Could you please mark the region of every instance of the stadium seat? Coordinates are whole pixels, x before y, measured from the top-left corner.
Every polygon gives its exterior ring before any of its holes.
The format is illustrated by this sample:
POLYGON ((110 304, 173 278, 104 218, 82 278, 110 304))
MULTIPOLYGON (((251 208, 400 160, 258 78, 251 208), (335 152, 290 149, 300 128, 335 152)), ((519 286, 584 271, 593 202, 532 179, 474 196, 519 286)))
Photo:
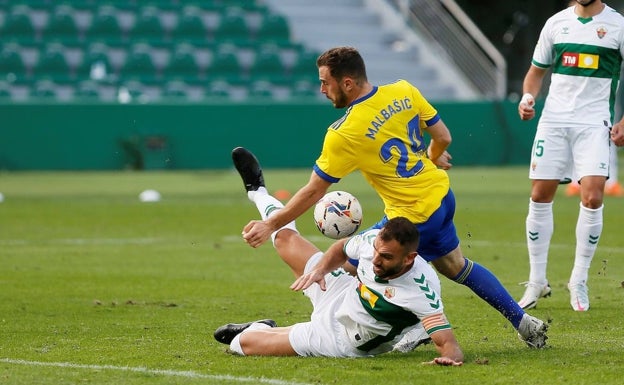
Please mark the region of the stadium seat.
POLYGON ((0 53, 0 76, 5 77, 11 76, 18 78, 24 78, 26 74, 26 69, 18 47, 6 46, 0 53))
POLYGON ((272 84, 267 81, 261 80, 259 81, 254 81, 251 85, 248 96, 254 98, 273 98, 272 84))
POLYGON ((78 29, 73 14, 73 9, 63 5, 58 7, 50 17, 47 24, 44 28, 43 33, 43 38, 47 40, 52 39, 59 39, 63 41, 77 41, 80 37, 78 29))
POLYGON ((113 8, 105 7, 99 11, 94 16, 90 26, 87 31, 87 38, 91 40, 110 41, 117 41, 121 40, 123 36, 123 32, 113 8))
POLYGON ((206 91, 206 96, 213 98, 230 98, 231 90, 231 86, 225 81, 221 80, 217 80, 210 83, 206 91))
POLYGON ((291 89, 291 95, 294 97, 320 97, 321 94, 319 90, 320 86, 305 80, 301 80, 295 82, 291 89))
POLYGON ((275 47, 270 46, 268 47, 262 47, 256 54, 251 67, 250 72, 251 78, 257 80, 262 79, 274 81, 281 81, 286 73, 281 58, 279 50, 275 47))
POLYGON ((96 101, 100 99, 99 87, 97 83, 93 81, 86 81, 80 83, 77 87, 74 93, 74 100, 79 101, 96 101))
POLYGON ((36 38, 35 29, 27 10, 20 6, 19 11, 8 13, 0 30, 0 36, 4 40, 11 40, 16 39, 20 40, 27 39, 31 40, 36 38))
POLYGON ((242 11, 229 9, 224 15, 221 15, 218 26, 216 28, 212 33, 213 40, 218 43, 225 42, 236 42, 245 41, 250 39, 250 34, 244 14, 242 11))
POLYGON ((195 13, 191 13, 192 9, 185 9, 185 11, 178 19, 177 24, 171 33, 173 40, 204 40, 207 36, 207 29, 201 17, 195 13))
POLYGON ((167 83, 164 87, 162 95, 165 98, 173 98, 178 99, 187 97, 187 86, 184 82, 180 81, 172 81, 167 83))
POLYGON ((290 30, 287 19, 281 15, 273 13, 267 13, 262 17, 258 30, 255 32, 254 37, 256 41, 286 43, 290 41, 290 30))
POLYGON ((293 80, 306 80, 314 83, 318 83, 318 69, 316 66, 316 59, 318 58, 318 54, 315 52, 306 50, 299 53, 292 67, 288 69, 289 77, 293 80))
POLYGON ((41 54, 33 70, 34 76, 36 79, 47 78, 64 81, 70 78, 71 73, 63 51, 63 46, 59 44, 52 44, 47 46, 41 54))
POLYGON ((30 95, 31 97, 49 99, 53 99, 57 97, 56 87, 55 83, 49 80, 40 80, 34 84, 30 95))
POLYGON ((137 39, 141 39, 159 41, 163 39, 165 34, 165 30, 160 19, 158 9, 154 7, 145 7, 137 18, 130 32, 130 38, 134 40, 137 39))
POLYGON ((177 47, 171 56, 168 64, 164 69, 163 73, 166 78, 185 79, 190 78, 190 79, 199 77, 200 71, 199 67, 193 52, 193 46, 184 44, 177 47))
POLYGON ((241 76, 241 67, 236 53, 229 50, 223 50, 217 52, 213 57, 207 70, 207 74, 209 77, 218 78, 224 77, 228 78, 241 76))
POLYGON ((145 80, 152 80, 156 75, 156 69, 149 51, 149 46, 144 44, 139 44, 132 49, 120 71, 119 75, 122 79, 133 78, 139 78, 145 80))
POLYGON ((81 64, 78 67, 76 72, 79 78, 89 78, 93 80, 102 80, 113 74, 113 69, 107 53, 107 46, 103 44, 94 44, 84 53, 81 64))

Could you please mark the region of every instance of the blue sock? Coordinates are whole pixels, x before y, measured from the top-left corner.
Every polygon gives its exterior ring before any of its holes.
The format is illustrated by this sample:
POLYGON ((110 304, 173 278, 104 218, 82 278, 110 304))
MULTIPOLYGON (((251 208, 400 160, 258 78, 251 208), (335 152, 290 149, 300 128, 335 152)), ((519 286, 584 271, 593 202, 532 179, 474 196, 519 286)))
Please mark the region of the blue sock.
POLYGON ((468 287, 481 298, 497 310, 506 318, 511 322, 513 326, 517 329, 524 314, 525 313, 493 274, 484 267, 464 257, 465 264, 461 271, 453 280, 468 287))

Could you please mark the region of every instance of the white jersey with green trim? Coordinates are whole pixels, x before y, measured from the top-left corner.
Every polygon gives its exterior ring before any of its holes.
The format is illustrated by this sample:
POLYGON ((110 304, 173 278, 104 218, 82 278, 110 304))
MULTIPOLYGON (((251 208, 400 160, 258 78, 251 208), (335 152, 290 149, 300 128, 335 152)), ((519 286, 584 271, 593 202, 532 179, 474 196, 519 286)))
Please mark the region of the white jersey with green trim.
MULTIPOLYGON (((374 253, 373 242, 379 230, 374 228, 350 239, 345 246, 344 251, 350 258, 359 259, 357 272, 359 283, 355 292, 347 295, 336 315, 337 320, 344 326, 352 345, 364 351, 373 352, 391 350, 392 341, 406 332, 407 328, 418 323, 425 317, 443 313, 443 306, 440 294, 441 290, 439 278, 429 264, 420 257, 416 257, 412 268, 406 273, 394 279, 382 280, 375 276, 372 262, 374 253)), ((445 317, 438 317, 439 322, 428 323, 425 328, 430 333, 444 329, 450 329, 450 325, 445 317)))
POLYGON ((624 56, 624 17, 613 9, 605 5, 601 13, 591 18, 582 18, 574 13, 575 6, 567 8, 548 19, 542 30, 533 55, 532 64, 541 68, 552 68, 551 83, 539 124, 543 127, 566 127, 606 125, 612 126, 616 92, 619 81, 621 64, 624 56))

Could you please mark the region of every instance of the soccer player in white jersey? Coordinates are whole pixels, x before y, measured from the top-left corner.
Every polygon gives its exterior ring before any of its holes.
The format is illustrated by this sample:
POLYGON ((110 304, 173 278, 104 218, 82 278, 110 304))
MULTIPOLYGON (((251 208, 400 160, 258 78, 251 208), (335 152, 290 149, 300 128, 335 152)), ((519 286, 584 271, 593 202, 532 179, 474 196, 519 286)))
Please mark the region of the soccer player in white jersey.
MULTIPOLYGON (((549 67, 552 71, 551 82, 535 135, 530 165, 529 178, 533 181, 526 224, 526 233, 530 265, 529 283, 519 305, 525 309, 534 308, 539 298, 550 295, 551 290, 546 275, 548 251, 554 227, 553 200, 559 183, 572 163, 581 185, 581 201, 576 230, 576 247, 574 264, 568 283, 571 307, 576 311, 587 311, 590 307, 587 283, 589 269, 603 229, 603 197, 606 178, 609 174, 609 155, 614 149, 610 139, 610 131, 613 121, 614 106, 624 49, 624 17, 599 0, 577 0, 575 4, 549 18, 542 29, 530 66, 523 83, 523 96, 518 107, 520 118, 526 121, 535 117, 534 103, 549 67)), ((613 141, 620 134, 624 121, 620 120, 613 127, 613 141)))
MULTIPOLYGON (((390 219, 381 229, 369 230, 351 238, 338 241, 324 253, 298 233, 293 220, 272 234, 273 242, 278 254, 290 267, 297 278, 291 286, 291 290, 302 290, 311 301, 314 308, 309 321, 279 328, 273 320, 268 319, 240 324, 227 324, 217 329, 214 334, 216 340, 229 345, 232 352, 242 355, 287 356, 368 357, 391 351, 407 332, 419 330, 422 337, 418 342, 432 341, 440 355, 428 363, 457 366, 463 363, 463 355, 444 313, 439 279, 428 263, 417 255, 419 232, 409 219, 402 217, 390 219), (341 267, 349 258, 358 259, 357 278, 349 274, 341 267)), ((248 196, 256 205, 263 218, 269 217, 284 207, 280 201, 267 193, 257 161, 251 153, 238 151, 235 160, 246 186, 255 185, 256 189, 249 190, 248 196)))

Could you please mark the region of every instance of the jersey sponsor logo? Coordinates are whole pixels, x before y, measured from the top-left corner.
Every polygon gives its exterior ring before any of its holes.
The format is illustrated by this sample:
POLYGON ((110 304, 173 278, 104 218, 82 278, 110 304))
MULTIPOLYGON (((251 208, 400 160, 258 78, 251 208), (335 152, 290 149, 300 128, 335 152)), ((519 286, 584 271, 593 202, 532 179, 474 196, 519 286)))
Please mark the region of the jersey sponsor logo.
POLYGON ((379 297, 365 286, 365 285, 360 282, 359 285, 360 293, 360 297, 364 300, 369 304, 371 308, 375 308, 375 305, 379 297))
POLYGON ((602 26, 596 30, 596 31, 598 38, 602 39, 607 34, 607 30, 602 26))
POLYGON ((567 52, 562 53, 562 66, 567 67, 572 67, 594 69, 598 69, 599 65, 599 55, 594 54, 590 54, 567 52))
POLYGON ((396 294, 395 288, 393 287, 387 287, 384 292, 384 297, 385 297, 389 299, 393 298, 396 294))

